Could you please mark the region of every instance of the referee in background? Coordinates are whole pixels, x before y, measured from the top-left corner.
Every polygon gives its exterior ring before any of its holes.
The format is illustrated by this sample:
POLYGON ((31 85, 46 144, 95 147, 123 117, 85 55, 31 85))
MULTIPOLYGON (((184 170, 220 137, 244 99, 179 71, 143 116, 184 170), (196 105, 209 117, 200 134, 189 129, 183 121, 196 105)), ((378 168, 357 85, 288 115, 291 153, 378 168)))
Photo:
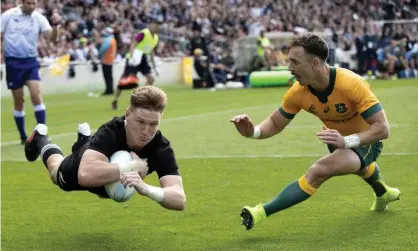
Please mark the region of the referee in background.
POLYGON ((23 145, 27 138, 25 127, 24 94, 24 84, 28 87, 37 123, 46 124, 46 108, 43 102, 40 87, 40 78, 39 71, 40 65, 37 60, 38 54, 37 46, 40 34, 47 37, 50 41, 57 41, 59 34, 59 26, 61 18, 57 11, 54 11, 51 17, 52 27, 45 16, 35 10, 37 4, 37 0, 22 0, 22 4, 8 10, 1 15, 1 38, 6 68, 6 83, 8 88, 12 92, 14 103, 14 117, 20 136, 23 145))

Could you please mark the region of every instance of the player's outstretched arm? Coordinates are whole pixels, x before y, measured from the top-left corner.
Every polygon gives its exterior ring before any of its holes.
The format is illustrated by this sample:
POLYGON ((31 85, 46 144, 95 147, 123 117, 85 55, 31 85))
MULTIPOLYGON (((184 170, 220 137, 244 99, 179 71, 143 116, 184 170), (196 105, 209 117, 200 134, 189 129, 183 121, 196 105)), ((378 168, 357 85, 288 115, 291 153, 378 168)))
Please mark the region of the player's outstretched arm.
POLYGON ((279 133, 290 123, 291 119, 286 118, 280 113, 279 108, 273 112, 262 122, 259 125, 255 126, 250 118, 246 115, 238 115, 231 119, 231 122, 235 124, 237 131, 243 136, 249 138, 260 139, 264 139, 269 138, 279 133))
POLYGON ((279 133, 285 129, 286 127, 291 121, 291 119, 289 119, 283 116, 279 111, 279 109, 277 109, 268 117, 262 122, 257 126, 260 130, 260 139, 263 139, 271 137, 279 133))
POLYGON ((164 199, 160 204, 164 207, 168 209, 182 211, 184 210, 186 201, 186 196, 183 187, 182 181, 182 177, 179 175, 168 175, 160 178, 160 184, 164 192, 164 199))
POLYGON ((122 173, 131 171, 142 172, 143 169, 147 168, 147 163, 144 161, 138 158, 126 163, 120 164, 112 163, 114 164, 109 163, 109 159, 104 154, 94 150, 88 149, 84 153, 81 160, 78 173, 78 180, 80 185, 86 187, 97 187, 114 182, 119 181, 122 173))
POLYGON ((186 198, 182 183, 182 179, 180 175, 167 175, 160 178, 160 187, 156 187, 151 185, 146 184, 136 171, 122 174, 121 183, 126 187, 134 187, 139 194, 146 196, 159 203, 163 207, 167 209, 179 211, 183 211, 185 207, 186 198))

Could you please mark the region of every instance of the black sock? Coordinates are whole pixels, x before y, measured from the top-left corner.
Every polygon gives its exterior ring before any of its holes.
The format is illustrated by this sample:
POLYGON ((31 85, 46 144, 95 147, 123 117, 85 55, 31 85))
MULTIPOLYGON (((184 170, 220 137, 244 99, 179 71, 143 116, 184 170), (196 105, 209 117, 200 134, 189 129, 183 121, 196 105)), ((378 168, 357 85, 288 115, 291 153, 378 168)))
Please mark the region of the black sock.
POLYGON ((72 153, 74 153, 76 152, 89 141, 91 136, 89 135, 85 135, 79 132, 78 134, 77 141, 73 144, 72 149, 72 153))
POLYGON ((78 133, 78 137, 77 141, 81 142, 83 144, 87 142, 90 138, 90 135, 83 135, 82 133, 78 133))
POLYGON ((50 143, 50 142, 47 136, 45 135, 38 135, 37 139, 36 140, 36 146, 39 152, 39 155, 44 146, 50 143))
POLYGON ((48 168, 47 163, 48 158, 53 154, 59 154, 63 156, 63 154, 59 146, 55 144, 46 144, 42 149, 40 155, 41 156, 45 166, 48 168))
POLYGON ((363 179, 371 186, 375 193, 377 197, 379 197, 383 195, 386 191, 385 185, 386 185, 380 172, 379 165, 378 167, 377 163, 373 163, 368 167, 368 171, 365 178, 364 176, 363 179))

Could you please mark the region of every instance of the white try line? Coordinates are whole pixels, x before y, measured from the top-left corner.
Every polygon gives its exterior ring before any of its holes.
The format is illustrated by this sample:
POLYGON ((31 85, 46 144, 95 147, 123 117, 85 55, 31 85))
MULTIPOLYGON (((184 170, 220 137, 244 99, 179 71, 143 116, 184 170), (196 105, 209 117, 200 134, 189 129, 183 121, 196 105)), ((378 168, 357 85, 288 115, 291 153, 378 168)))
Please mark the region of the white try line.
MULTIPOLYGON (((244 159, 267 158, 274 158, 281 159, 294 158, 317 157, 322 157, 329 153, 325 152, 323 153, 301 154, 275 154, 245 155, 210 155, 206 156, 204 155, 176 156, 176 159, 180 160, 203 159, 244 159)), ((418 152, 386 152, 388 153, 383 152, 380 156, 411 156, 418 155, 418 152)), ((29 162, 24 158, 2 158, 1 162, 11 161, 16 162, 29 162)), ((37 161, 42 161, 39 157, 37 161)))
MULTIPOLYGON (((320 125, 290 125, 285 129, 309 129, 320 128, 320 125)), ((52 139, 61 138, 63 138, 69 136, 73 136, 75 137, 77 133, 74 131, 75 132, 67 133, 55 134, 49 135, 52 139)), ((7 141, 0 144, 1 147, 6 146, 20 144, 20 140, 15 140, 13 141, 7 141)), ((174 118, 169 118, 164 121, 170 121, 183 120, 185 119, 196 118, 191 115, 189 116, 180 117, 174 118)), ((393 124, 389 127, 393 128, 406 127, 410 125, 411 124, 393 124)), ((98 129, 92 129, 92 133, 93 133, 98 129)), ((199 115, 195 115, 199 117, 201 116, 199 115)))
MULTIPOLYGON (((241 112, 245 111, 252 110, 274 106, 278 107, 276 103, 267 104, 258 106, 252 106, 232 109, 214 112, 211 112, 191 115, 162 119, 162 124, 165 124, 166 122, 186 120, 198 118, 207 117, 223 114, 234 112, 241 112)), ((316 128, 320 128, 320 124, 316 125, 290 125, 285 129, 303 129, 316 128)), ((70 132, 57 134, 48 135, 53 139, 60 138, 69 136, 73 136, 77 135, 75 129, 74 132, 70 132)), ((2 147, 5 146, 20 144, 20 140, 10 141, 2 142, 0 146, 2 147)), ((391 127, 393 128, 409 126, 411 124, 392 124, 391 127)), ((92 129, 92 133, 96 131, 98 129, 92 129)))
MULTIPOLYGON (((327 152, 323 153, 301 154, 272 154, 250 155, 210 155, 206 156, 202 155, 186 156, 178 156, 175 158, 180 159, 237 159, 241 158, 245 159, 262 158, 290 158, 313 157, 322 157, 327 154, 329 153, 327 152)), ((382 153, 381 156, 407 156, 418 155, 418 152, 389 152, 385 153, 382 153)))
MULTIPOLYGON (((222 114, 233 112, 241 112, 245 110, 250 110, 263 108, 270 107, 278 104, 274 103, 270 103, 272 104, 268 104, 257 106, 252 106, 232 109, 214 112, 203 113, 199 114, 189 115, 177 117, 162 119, 161 123, 163 124, 167 122, 185 120, 198 118, 203 117, 207 117, 222 114)), ((49 135, 52 139, 65 137, 78 134, 77 133, 75 129, 73 132, 69 132, 49 135)), ((15 141, 10 141, 2 142, 0 146, 6 146, 11 145, 20 144, 20 140, 13 140, 15 141)), ((93 134, 97 129, 91 129, 93 134)), ((73 127, 76 128, 76 125, 73 127)))

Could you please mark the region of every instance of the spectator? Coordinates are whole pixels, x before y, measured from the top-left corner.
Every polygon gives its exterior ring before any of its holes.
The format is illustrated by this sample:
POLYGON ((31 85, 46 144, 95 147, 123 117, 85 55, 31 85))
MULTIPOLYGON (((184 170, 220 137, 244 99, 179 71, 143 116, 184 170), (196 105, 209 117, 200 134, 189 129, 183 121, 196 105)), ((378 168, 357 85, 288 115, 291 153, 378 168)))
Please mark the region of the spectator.
MULTIPOLYGON (((101 33, 106 27, 112 26, 117 43, 117 57, 124 57, 128 50, 133 34, 147 26, 152 19, 159 18, 165 23, 161 29, 161 43, 156 52, 158 57, 167 57, 187 55, 193 55, 193 51, 197 48, 202 48, 204 55, 209 57, 210 51, 206 48, 210 41, 222 44, 222 48, 230 48, 226 41, 240 38, 247 35, 256 36, 262 29, 266 32, 277 31, 284 31, 291 32, 299 30, 329 33, 335 38, 329 41, 342 49, 345 54, 356 54, 356 47, 359 61, 359 67, 352 66, 355 70, 364 73, 375 68, 369 59, 367 50, 368 46, 364 39, 369 35, 377 36, 377 44, 373 50, 377 50, 390 45, 392 39, 398 41, 406 39, 406 62, 411 69, 410 64, 415 62, 411 57, 414 36, 418 31, 410 25, 388 24, 384 25, 382 31, 377 28, 371 28, 370 33, 363 34, 367 24, 374 20, 391 19, 411 19, 418 16, 418 6, 416 0, 397 1, 377 0, 350 1, 334 0, 275 1, 269 0, 252 1, 248 0, 232 1, 211 0, 189 1, 146 0, 142 1, 132 0, 117 1, 113 0, 103 1, 88 0, 84 1, 69 0, 61 1, 44 0, 38 2, 38 10, 47 16, 55 9, 61 9, 65 22, 62 28, 63 32, 59 46, 51 48, 46 41, 41 41, 39 48, 40 56, 48 58, 54 58, 60 55, 74 40, 78 40, 83 37, 98 47, 101 43, 101 33), (186 46, 190 40, 190 47, 186 46)), ((13 7, 11 0, 4 0, 1 5, 3 11, 13 7)), ((262 68, 264 63, 254 60, 255 69, 262 68)))
POLYGON ((190 54, 193 55, 194 51, 197 49, 201 49, 204 55, 208 57, 209 55, 209 50, 208 45, 210 44, 210 40, 209 42, 206 37, 201 34, 201 28, 197 26, 196 25, 193 29, 193 36, 190 41, 190 54))
POLYGON ((222 58, 221 60, 221 64, 224 66, 224 70, 226 74, 226 81, 236 81, 238 77, 237 75, 237 71, 235 65, 235 60, 232 55, 232 50, 228 49, 225 54, 222 58))
POLYGON ((221 49, 217 47, 213 49, 214 53, 210 56, 210 69, 213 74, 214 78, 216 84, 225 84, 226 82, 227 75, 226 73, 224 64, 222 64, 222 60, 221 49))
POLYGON ((269 38, 265 35, 265 32, 266 31, 262 30, 257 38, 257 57, 258 57, 262 58, 260 60, 264 61, 268 68, 270 68, 269 61, 270 56, 272 47, 272 45, 269 38))
POLYGON ((107 27, 103 32, 104 38, 99 51, 99 58, 101 59, 103 76, 105 81, 105 90, 103 95, 113 95, 113 66, 117 51, 117 43, 113 33, 113 29, 111 27, 107 27))
POLYGON ((196 48, 194 52, 194 68, 199 78, 200 79, 193 79, 193 87, 196 88, 213 88, 215 85, 213 77, 209 69, 207 62, 206 56, 204 56, 202 50, 198 48, 196 48))

